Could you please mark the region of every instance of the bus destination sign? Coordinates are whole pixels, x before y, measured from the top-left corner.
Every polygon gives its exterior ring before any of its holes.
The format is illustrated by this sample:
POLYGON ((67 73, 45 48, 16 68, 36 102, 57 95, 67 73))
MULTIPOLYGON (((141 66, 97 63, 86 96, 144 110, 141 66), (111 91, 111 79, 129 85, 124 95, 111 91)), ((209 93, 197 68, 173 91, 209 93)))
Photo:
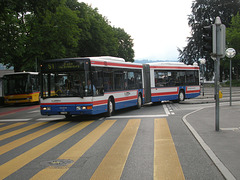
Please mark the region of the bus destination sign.
POLYGON ((84 63, 87 61, 64 61, 60 62, 47 62, 43 64, 43 69, 41 70, 49 72, 56 71, 68 71, 75 70, 80 69, 78 70, 84 69, 84 63))

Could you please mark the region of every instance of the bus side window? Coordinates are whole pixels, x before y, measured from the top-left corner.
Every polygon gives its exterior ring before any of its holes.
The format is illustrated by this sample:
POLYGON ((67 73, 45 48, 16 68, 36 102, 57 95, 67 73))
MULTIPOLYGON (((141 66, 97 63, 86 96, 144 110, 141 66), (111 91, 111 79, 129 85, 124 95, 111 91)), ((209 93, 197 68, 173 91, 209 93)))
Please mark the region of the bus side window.
POLYGON ((114 74, 115 86, 115 90, 118 90, 116 91, 120 90, 124 90, 124 76, 123 71, 116 71, 114 74))
POLYGON ((135 89, 135 84, 134 73, 135 72, 132 71, 128 72, 128 88, 131 89, 135 89))
MULTIPOLYGON (((93 77, 92 75, 93 79, 93 86, 95 87, 96 91, 97 92, 94 92, 94 95, 102 95, 104 94, 103 79, 103 71, 100 71, 102 70, 96 68, 97 71, 93 71, 93 77)), ((94 88, 92 89, 94 90, 94 88)))
POLYGON ((141 89, 142 87, 142 77, 141 70, 136 72, 135 73, 135 77, 136 87, 137 89, 141 89))
POLYGON ((112 91, 113 89, 113 72, 105 72, 104 70, 104 90, 107 91, 112 91))

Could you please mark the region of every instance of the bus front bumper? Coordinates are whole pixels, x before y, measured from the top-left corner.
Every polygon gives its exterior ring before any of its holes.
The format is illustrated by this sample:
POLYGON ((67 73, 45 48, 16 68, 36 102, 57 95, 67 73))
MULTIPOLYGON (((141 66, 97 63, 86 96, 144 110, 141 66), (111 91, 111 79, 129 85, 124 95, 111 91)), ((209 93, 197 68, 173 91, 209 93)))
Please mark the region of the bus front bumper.
POLYGON ((79 105, 77 104, 75 105, 40 105, 41 114, 44 115, 75 115, 88 114, 92 114, 92 104, 79 105))

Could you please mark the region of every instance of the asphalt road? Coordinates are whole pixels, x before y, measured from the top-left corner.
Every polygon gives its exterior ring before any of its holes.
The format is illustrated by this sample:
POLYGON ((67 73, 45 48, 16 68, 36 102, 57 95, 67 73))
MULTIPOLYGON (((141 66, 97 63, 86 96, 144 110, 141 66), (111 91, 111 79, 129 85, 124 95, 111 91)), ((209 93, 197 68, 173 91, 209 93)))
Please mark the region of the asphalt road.
POLYGON ((171 103, 167 103, 154 105, 146 105, 142 108, 138 110, 132 109, 118 111, 114 116, 107 118, 101 116, 83 117, 77 116, 71 119, 65 119, 64 116, 41 116, 39 112, 39 106, 30 106, 2 107, 0 110, 0 179, 97 179, 138 179, 224 179, 222 175, 182 121, 182 117, 188 113, 199 107, 200 105, 171 103))

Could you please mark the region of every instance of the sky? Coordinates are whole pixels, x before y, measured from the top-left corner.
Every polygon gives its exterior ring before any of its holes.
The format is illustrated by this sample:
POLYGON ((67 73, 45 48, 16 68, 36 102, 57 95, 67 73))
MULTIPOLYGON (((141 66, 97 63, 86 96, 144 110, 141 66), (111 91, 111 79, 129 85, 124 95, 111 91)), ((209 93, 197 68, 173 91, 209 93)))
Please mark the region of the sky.
POLYGON ((188 17, 191 13, 192 0, 144 0, 78 0, 81 2, 85 2, 93 8, 98 8, 98 12, 107 18, 111 22, 110 25, 124 29, 126 33, 130 35, 133 40, 135 55, 134 59, 137 60, 178 60, 179 54, 177 50, 178 46, 181 49, 187 45, 187 37, 189 37, 191 29, 188 25, 188 17))

